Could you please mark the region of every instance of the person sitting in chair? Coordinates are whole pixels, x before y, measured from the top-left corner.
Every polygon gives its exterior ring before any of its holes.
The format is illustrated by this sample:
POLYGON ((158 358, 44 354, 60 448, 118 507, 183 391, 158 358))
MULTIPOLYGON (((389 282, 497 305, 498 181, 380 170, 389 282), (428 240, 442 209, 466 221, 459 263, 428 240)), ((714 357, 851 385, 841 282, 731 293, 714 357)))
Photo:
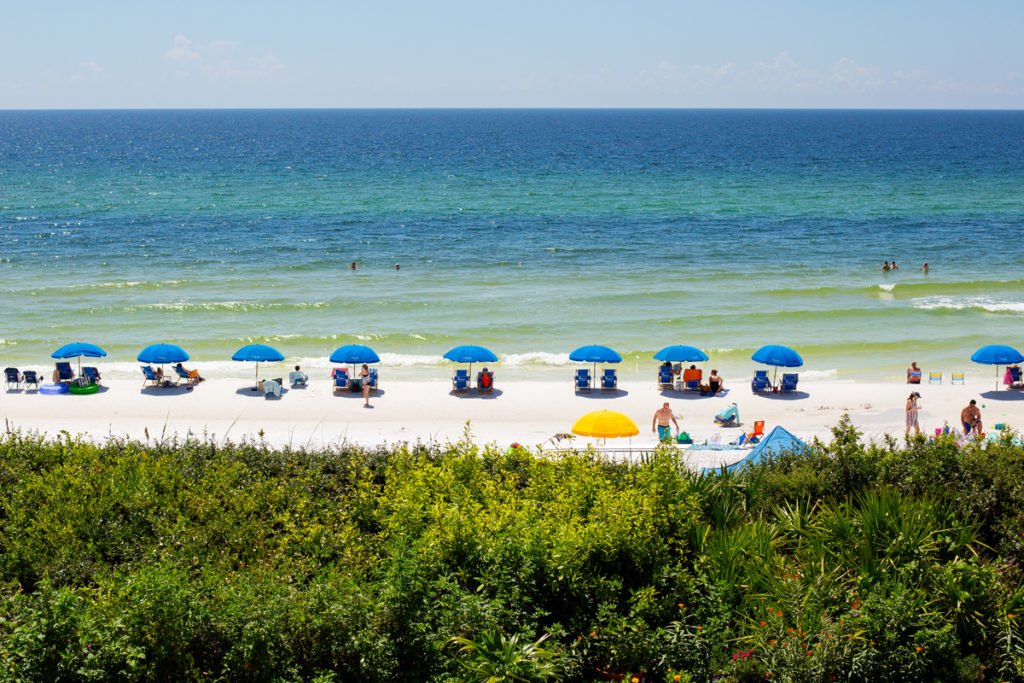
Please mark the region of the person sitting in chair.
POLYGON ((486 367, 477 375, 477 387, 479 391, 489 392, 493 387, 493 373, 486 367))
POLYGON ((289 373, 289 382, 294 386, 298 385, 305 386, 308 381, 308 377, 306 373, 302 372, 300 366, 296 364, 293 371, 289 373))
POLYGON ((907 384, 921 384, 922 372, 916 362, 912 362, 910 367, 907 371, 907 384))
POLYGON ((200 375, 196 369, 190 370, 185 369, 182 363, 178 362, 174 367, 179 376, 186 377, 190 383, 198 383, 205 380, 200 375))

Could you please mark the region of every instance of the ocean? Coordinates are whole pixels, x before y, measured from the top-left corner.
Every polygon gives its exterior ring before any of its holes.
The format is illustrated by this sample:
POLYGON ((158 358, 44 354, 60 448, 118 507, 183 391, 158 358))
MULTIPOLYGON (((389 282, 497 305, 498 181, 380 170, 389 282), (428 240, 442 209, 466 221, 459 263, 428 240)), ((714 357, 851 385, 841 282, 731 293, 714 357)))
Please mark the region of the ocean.
POLYGON ((368 343, 382 353, 384 375, 445 378, 441 353, 460 343, 484 344, 501 355, 500 376, 569 378, 567 352, 582 344, 608 344, 624 354, 623 375, 653 374, 652 352, 675 342, 700 346, 727 378, 752 374, 751 352, 766 342, 791 345, 805 357, 804 377, 839 379, 898 379, 912 359, 926 370, 963 371, 988 379, 991 370, 969 364, 969 354, 984 343, 1024 344, 1024 112, 896 111, 502 110, 217 110, 209 111, 0 111, 0 365, 47 367, 51 350, 68 341, 91 341, 105 347, 110 372, 139 374, 133 359, 142 346, 162 340, 181 344, 207 373, 250 374, 228 359, 237 346, 256 341, 271 343, 297 362, 327 367, 326 356, 342 343, 368 343), (901 269, 883 274, 882 261, 896 259, 901 269))

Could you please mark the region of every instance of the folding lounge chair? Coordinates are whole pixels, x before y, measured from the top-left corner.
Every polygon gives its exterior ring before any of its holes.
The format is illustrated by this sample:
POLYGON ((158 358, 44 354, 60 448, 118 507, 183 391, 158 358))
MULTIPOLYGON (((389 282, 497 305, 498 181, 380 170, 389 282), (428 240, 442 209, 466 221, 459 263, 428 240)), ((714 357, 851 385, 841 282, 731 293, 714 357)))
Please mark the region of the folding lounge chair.
POLYGON ((754 422, 754 428, 752 432, 747 435, 747 439, 761 438, 764 434, 764 420, 759 420, 754 422))
POLYGON ((468 392, 470 383, 468 370, 464 369, 458 369, 452 379, 453 387, 453 392, 468 392))
POLYGON ((608 368, 604 370, 601 380, 601 390, 617 390, 617 377, 615 369, 608 368))
POLYGON ((932 384, 936 383, 941 384, 942 382, 942 372, 929 372, 929 383, 932 384))
POLYGON ((591 378, 589 369, 578 369, 575 374, 574 388, 576 393, 583 391, 589 392, 591 389, 591 378))
POLYGON ((951 384, 961 384, 961 385, 965 384, 965 373, 961 372, 957 373, 953 372, 955 373, 951 373, 951 384))
POLYGON ((659 390, 674 389, 674 379, 671 367, 659 366, 658 381, 658 386, 659 390))
POLYGON ((36 371, 30 370, 26 370, 23 374, 23 381, 25 385, 27 390, 29 385, 33 385, 38 392, 39 386, 39 380, 36 371))
POLYGON ((907 384, 921 384, 922 378, 922 372, 919 370, 916 371, 912 370, 908 370, 907 375, 907 384))
POLYGON ((1022 379, 1021 367, 1014 366, 1009 368, 1011 375, 1011 388, 1021 388, 1024 383, 1022 379))
POLYGON ((141 370, 144 376, 144 381, 143 388, 149 383, 152 386, 160 387, 160 381, 152 367, 153 366, 141 366, 141 370))
POLYGON ((478 393, 491 393, 494 385, 494 376, 492 371, 478 373, 477 384, 478 393))
POLYGON ((369 371, 368 383, 372 391, 373 390, 377 390, 379 382, 379 374, 377 368, 370 368, 369 371))
POLYGON ((277 379, 263 380, 262 384, 265 398, 273 397, 280 398, 282 394, 282 385, 283 379, 277 379))
POLYGON ((69 381, 75 378, 70 362, 57 362, 56 366, 58 373, 58 377, 59 381, 69 381))
POLYGON ((88 384, 100 384, 100 373, 96 367, 82 367, 82 376, 88 384))
POLYGON ((334 383, 334 393, 347 391, 349 382, 348 371, 346 368, 336 368, 332 370, 332 376, 334 383))
POLYGON ((752 381, 752 390, 756 392, 761 392, 770 391, 771 385, 767 375, 767 371, 763 370, 757 370, 752 381))
POLYGON ((180 381, 182 378, 186 383, 190 384, 194 384, 199 381, 194 378, 190 377, 188 370, 185 369, 176 364, 173 367, 180 381))
POLYGON ((700 382, 702 378, 702 371, 693 369, 686 369, 683 373, 684 390, 691 391, 700 391, 700 382))
POLYGON ((781 392, 793 392, 797 391, 798 375, 787 373, 783 374, 780 389, 781 392))
POLYGON ((16 390, 21 390, 21 374, 17 368, 5 368, 6 388, 9 391, 12 387, 16 390))

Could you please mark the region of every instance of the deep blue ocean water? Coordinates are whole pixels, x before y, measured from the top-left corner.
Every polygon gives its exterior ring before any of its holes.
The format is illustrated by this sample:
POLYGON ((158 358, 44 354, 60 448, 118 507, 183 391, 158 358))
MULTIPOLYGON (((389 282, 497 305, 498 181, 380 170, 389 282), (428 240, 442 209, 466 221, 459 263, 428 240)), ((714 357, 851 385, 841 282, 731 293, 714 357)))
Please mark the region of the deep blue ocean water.
POLYGON ((586 342, 610 344, 627 356, 626 368, 647 371, 649 354, 670 342, 698 345, 729 373, 748 372, 751 352, 763 343, 785 343, 801 350, 809 373, 838 377, 894 377, 911 359, 941 370, 969 370, 969 353, 986 342, 1024 345, 1024 112, 810 111, 334 110, 330 111, 130 111, 0 112, 0 292, 3 296, 0 364, 43 362, 56 345, 76 338, 101 343, 127 372, 139 348, 152 341, 178 341, 200 361, 220 362, 250 339, 270 341, 292 358, 322 359, 340 344, 364 339, 394 364, 429 369, 447 348, 465 342, 489 344, 521 373, 564 363, 567 351, 586 342), (885 274, 879 268, 885 259, 898 261, 901 270, 885 274))

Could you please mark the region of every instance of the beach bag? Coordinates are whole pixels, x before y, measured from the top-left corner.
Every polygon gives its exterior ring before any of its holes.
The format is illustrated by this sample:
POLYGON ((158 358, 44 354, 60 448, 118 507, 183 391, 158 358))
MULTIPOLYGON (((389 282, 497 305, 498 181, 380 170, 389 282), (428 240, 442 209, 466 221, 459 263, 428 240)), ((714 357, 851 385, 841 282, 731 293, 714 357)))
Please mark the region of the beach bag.
POLYGON ((682 444, 692 444, 693 442, 691 437, 686 431, 682 431, 676 436, 677 443, 682 444))

